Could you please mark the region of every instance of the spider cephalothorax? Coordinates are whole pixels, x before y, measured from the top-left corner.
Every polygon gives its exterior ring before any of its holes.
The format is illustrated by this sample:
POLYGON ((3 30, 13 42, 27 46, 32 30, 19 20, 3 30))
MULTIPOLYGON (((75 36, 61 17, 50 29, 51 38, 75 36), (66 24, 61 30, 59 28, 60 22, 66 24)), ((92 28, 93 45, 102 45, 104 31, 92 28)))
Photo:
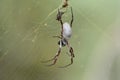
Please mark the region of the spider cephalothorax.
POLYGON ((67 40, 66 39, 62 39, 58 41, 58 44, 59 46, 62 45, 62 47, 66 46, 67 44, 67 40), (61 44, 60 44, 60 43, 61 43, 61 44))

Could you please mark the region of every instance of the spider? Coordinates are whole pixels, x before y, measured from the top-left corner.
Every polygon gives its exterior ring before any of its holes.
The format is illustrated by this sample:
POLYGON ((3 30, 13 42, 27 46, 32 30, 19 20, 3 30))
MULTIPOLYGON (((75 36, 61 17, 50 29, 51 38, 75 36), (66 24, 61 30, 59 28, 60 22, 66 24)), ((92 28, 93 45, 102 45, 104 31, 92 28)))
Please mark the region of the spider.
POLYGON ((66 47, 70 50, 69 51, 71 58, 71 63, 65 66, 62 67, 66 67, 72 64, 73 62, 73 58, 75 57, 74 54, 73 48, 71 47, 68 41, 71 37, 72 33, 72 29, 70 28, 72 28, 73 18, 73 13, 72 8, 71 6, 71 10, 72 18, 70 24, 68 22, 64 22, 63 24, 63 22, 61 18, 62 18, 63 12, 60 12, 58 8, 58 10, 57 19, 55 20, 58 20, 60 22, 61 26, 61 35, 59 36, 54 36, 52 37, 56 37, 60 39, 58 42, 59 48, 55 56, 51 59, 47 61, 44 62, 53 61, 53 63, 48 66, 50 66, 55 65, 61 52, 62 47, 68 46, 66 47))

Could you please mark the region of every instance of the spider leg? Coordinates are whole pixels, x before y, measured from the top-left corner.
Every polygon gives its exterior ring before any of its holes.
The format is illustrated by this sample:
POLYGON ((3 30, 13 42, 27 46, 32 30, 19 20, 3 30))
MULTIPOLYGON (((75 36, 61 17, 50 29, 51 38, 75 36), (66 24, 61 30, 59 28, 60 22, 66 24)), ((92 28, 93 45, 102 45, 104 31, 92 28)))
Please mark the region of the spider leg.
POLYGON ((70 52, 72 57, 75 57, 74 52, 72 47, 70 47, 69 52, 70 52))
POLYGON ((61 52, 61 48, 60 47, 57 53, 54 57, 53 59, 52 57, 51 61, 53 61, 53 63, 49 65, 46 66, 50 66, 55 65, 58 59, 58 55, 59 56, 61 52))
POLYGON ((49 65, 46 66, 50 66, 55 65, 61 52, 61 50, 62 44, 60 40, 60 44, 59 49, 57 53, 52 59, 45 61, 42 62, 44 63, 48 62, 53 61, 53 63, 49 65))
POLYGON ((63 12, 58 9, 58 11, 57 15, 56 20, 60 21, 62 17, 62 15, 65 13, 63 12))
POLYGON ((71 10, 72 18, 70 24, 71 28, 72 26, 72 24, 74 19, 72 7, 71 6, 71 10))
POLYGON ((62 31, 61 32, 61 38, 63 34, 63 25, 62 16, 64 13, 65 12, 60 12, 59 8, 58 10, 57 19, 56 20, 60 21, 61 26, 62 30, 61 28, 62 31))
POLYGON ((69 49, 70 56, 71 58, 71 62, 68 64, 64 66, 58 68, 64 68, 69 66, 73 64, 73 58, 75 57, 74 54, 73 48, 69 46, 68 42, 67 41, 67 46, 69 49))
POLYGON ((54 37, 62 39, 61 36, 56 36, 58 35, 52 37, 56 38, 54 37))
POLYGON ((63 37, 63 24, 62 20, 60 20, 61 26, 61 37, 63 37))

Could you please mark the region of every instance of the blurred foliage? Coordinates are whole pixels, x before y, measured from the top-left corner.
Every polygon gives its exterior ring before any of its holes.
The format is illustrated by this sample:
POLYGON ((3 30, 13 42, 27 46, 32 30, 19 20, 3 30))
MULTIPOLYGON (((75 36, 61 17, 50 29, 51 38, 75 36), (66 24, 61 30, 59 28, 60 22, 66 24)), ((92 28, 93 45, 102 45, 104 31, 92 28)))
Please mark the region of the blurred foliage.
MULTIPOLYGON (((58 47, 57 43, 58 39, 52 38, 52 36, 60 34, 60 23, 55 20, 56 18, 57 10, 61 3, 61 0, 5 0, 0 0, 0 80, 81 80, 119 80, 120 77, 118 77, 120 69, 118 69, 120 65, 119 64, 119 56, 115 59, 113 58, 117 55, 111 53, 111 55, 109 51, 113 52, 113 53, 117 51, 116 48, 117 41, 113 37, 114 29, 120 29, 120 28, 115 26, 117 25, 119 26, 120 18, 119 13, 120 15, 120 9, 119 11, 120 4, 120 0, 69 0, 69 4, 73 7, 74 16, 73 31, 73 35, 70 42, 74 49, 75 55, 74 64, 66 68, 60 69, 56 67, 64 65, 69 63, 70 59, 66 54, 66 48, 63 48, 63 50, 56 65, 51 67, 44 66, 41 62, 42 60, 46 60, 54 56, 56 52, 58 47), (102 71, 106 73, 108 69, 108 73, 102 76, 102 71), (95 79, 99 77, 97 76, 101 77, 99 79, 95 79), (101 70, 101 72, 97 70, 101 70), (97 74, 94 76, 92 75, 97 74)), ((65 15, 64 19, 68 19, 69 22, 69 12, 65 15)), ((118 50, 120 47, 117 46, 118 50)), ((116 36, 117 37, 120 35, 116 36)))

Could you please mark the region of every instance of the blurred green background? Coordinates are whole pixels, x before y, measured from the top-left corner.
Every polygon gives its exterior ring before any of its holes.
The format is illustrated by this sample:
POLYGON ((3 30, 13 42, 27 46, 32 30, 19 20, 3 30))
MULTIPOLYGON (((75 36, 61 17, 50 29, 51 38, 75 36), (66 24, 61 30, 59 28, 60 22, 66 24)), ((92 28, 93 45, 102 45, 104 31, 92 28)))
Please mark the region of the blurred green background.
MULTIPOLYGON (((57 46, 58 39, 51 37, 60 34, 60 24, 55 20, 56 18, 57 10, 62 1, 63 0, 0 0, 0 80, 120 80, 120 34, 120 0, 69 0, 69 4, 73 7, 74 16, 73 31, 73 35, 70 41, 71 44, 74 49, 75 56, 74 60, 74 64, 66 68, 57 68, 57 67, 65 65, 69 63, 70 59, 68 55, 66 55, 67 48, 63 48, 62 52, 56 65, 51 67, 46 67, 41 61, 49 59, 54 56, 58 48, 58 44, 57 46)), ((67 13, 65 17, 69 17, 67 13)))

